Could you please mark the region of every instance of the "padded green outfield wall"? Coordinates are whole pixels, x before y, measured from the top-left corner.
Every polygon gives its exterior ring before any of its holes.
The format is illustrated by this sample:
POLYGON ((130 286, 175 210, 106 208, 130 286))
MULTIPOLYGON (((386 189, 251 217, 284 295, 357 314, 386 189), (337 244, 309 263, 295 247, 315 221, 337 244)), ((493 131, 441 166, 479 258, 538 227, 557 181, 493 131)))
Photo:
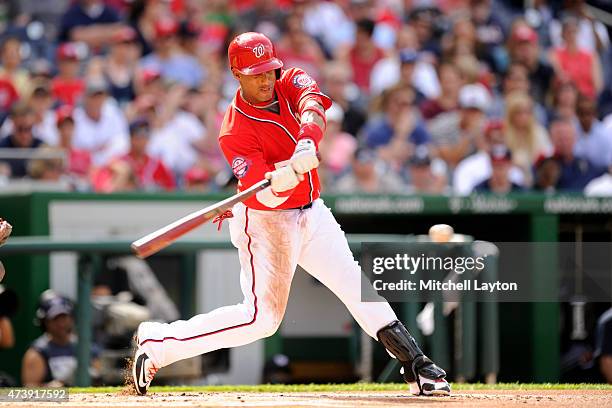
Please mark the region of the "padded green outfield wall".
MULTIPOLYGON (((325 202, 333 211, 347 233, 367 233, 424 234, 432 224, 445 223, 452 225, 457 232, 471 235, 478 239, 501 242, 520 241, 572 241, 574 228, 580 226, 585 241, 611 241, 612 229, 612 198, 587 198, 577 195, 551 196, 525 194, 504 196, 474 196, 470 197, 345 195, 324 197, 325 202)), ((553 303, 511 304, 500 304, 500 321, 502 358, 499 379, 511 381, 556 381, 559 377, 560 340, 559 335, 559 305, 553 303)), ((213 202, 222 199, 227 195, 158 194, 146 193, 101 195, 74 193, 31 193, 27 194, 0 194, 0 216, 12 221, 15 236, 49 235, 49 208, 52 203, 71 201, 78 202, 165 202, 213 202)), ((18 315, 13 319, 17 336, 17 346, 12 350, 0 352, 0 369, 18 376, 21 357, 28 345, 40 332, 32 323, 38 294, 49 286, 49 257, 38 256, 7 256, 2 259, 9 272, 4 284, 18 292, 21 299, 21 307, 18 315)), ((537 276, 538 281, 547 281, 555 277, 537 276)))

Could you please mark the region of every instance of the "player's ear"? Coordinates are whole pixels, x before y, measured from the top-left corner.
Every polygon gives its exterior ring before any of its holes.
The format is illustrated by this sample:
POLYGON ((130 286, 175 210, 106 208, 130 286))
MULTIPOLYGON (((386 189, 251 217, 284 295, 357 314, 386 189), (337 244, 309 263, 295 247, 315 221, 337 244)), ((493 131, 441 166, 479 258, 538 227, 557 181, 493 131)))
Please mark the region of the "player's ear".
POLYGON ((240 74, 236 69, 232 67, 231 69, 232 73, 232 74, 236 80, 240 81, 240 74))

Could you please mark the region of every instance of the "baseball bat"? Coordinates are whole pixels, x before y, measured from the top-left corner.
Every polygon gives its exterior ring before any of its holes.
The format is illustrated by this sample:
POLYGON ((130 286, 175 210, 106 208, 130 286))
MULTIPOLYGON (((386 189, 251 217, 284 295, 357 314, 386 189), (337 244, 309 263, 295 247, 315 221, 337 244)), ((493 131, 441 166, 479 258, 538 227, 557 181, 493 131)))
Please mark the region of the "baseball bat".
POLYGON ((139 258, 143 259, 155 253, 168 246, 180 237, 231 208, 236 204, 249 198, 270 185, 270 180, 264 179, 245 190, 215 204, 189 214, 133 242, 131 245, 132 250, 139 258))

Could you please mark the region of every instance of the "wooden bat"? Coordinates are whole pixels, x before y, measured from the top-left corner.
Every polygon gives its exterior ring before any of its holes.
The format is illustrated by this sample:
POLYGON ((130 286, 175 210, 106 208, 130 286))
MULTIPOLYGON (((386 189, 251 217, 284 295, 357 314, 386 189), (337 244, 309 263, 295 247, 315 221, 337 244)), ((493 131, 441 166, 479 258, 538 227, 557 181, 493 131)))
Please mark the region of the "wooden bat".
POLYGON ((236 204, 249 198, 270 185, 270 180, 264 179, 245 190, 217 203, 200 210, 196 211, 133 242, 131 245, 133 252, 141 259, 145 258, 155 253, 168 246, 180 237, 231 208, 236 204))

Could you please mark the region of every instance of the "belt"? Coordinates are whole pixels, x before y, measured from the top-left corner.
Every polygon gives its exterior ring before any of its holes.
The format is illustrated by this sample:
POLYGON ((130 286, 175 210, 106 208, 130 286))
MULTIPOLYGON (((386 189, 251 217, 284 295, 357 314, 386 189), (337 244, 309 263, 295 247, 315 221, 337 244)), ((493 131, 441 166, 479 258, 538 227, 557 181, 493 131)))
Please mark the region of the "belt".
POLYGON ((287 210, 303 210, 312 208, 313 203, 311 202, 309 203, 299 207, 290 208, 287 210))

